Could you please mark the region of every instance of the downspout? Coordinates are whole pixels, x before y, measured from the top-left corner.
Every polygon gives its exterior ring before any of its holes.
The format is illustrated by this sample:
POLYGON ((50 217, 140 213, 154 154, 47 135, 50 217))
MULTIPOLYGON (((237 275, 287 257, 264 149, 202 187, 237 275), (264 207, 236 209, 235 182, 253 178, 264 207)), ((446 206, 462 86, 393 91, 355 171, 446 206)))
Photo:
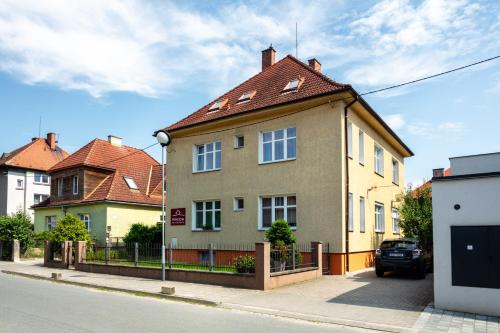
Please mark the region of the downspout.
POLYGON ((353 101, 348 104, 344 107, 344 123, 345 159, 345 176, 346 174, 345 183, 345 246, 346 250, 345 273, 349 272, 349 167, 348 144, 348 108, 358 101, 358 94, 356 93, 353 101))

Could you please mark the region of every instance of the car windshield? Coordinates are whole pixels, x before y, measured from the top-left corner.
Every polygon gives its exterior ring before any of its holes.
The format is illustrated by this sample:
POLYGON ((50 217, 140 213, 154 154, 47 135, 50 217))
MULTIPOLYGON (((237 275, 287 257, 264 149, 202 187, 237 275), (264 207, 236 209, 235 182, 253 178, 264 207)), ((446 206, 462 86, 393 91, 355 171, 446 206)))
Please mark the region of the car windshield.
POLYGON ((380 247, 383 249, 395 248, 396 249, 407 249, 411 250, 415 249, 416 245, 414 242, 408 241, 386 241, 382 243, 380 247))

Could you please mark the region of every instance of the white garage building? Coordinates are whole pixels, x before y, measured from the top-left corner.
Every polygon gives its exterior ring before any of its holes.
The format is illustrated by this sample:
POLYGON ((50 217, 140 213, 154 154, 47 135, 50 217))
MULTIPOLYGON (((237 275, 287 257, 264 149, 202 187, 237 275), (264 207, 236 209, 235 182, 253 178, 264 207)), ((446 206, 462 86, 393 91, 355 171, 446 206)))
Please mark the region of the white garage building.
POLYGON ((437 308, 488 315, 500 316, 500 153, 485 154, 450 158, 451 176, 443 177, 441 169, 434 170, 434 177, 432 181, 434 256, 434 286, 435 304, 437 308))

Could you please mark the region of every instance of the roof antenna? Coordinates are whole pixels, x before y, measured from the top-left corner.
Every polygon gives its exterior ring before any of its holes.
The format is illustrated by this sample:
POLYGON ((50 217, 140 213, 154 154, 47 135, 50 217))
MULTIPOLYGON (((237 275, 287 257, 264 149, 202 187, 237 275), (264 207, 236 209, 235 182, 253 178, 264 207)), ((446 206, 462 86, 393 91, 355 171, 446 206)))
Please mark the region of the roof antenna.
POLYGON ((298 60, 298 22, 296 22, 296 57, 298 60))
POLYGON ((39 124, 38 133, 38 137, 41 138, 41 132, 42 120, 42 116, 40 116, 39 119, 39 124))

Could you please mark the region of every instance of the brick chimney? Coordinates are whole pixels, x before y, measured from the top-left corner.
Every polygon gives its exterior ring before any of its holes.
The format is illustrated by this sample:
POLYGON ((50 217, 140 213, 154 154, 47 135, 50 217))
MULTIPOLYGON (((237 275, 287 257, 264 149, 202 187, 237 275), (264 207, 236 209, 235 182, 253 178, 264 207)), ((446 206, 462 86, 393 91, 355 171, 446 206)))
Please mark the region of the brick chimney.
POLYGON ((271 66, 275 63, 275 56, 276 52, 272 46, 271 44, 269 48, 262 51, 262 70, 263 70, 271 66))
POLYGON ((56 150, 56 145, 57 141, 56 138, 56 134, 52 132, 48 133, 47 132, 47 136, 46 141, 48 145, 49 145, 51 150, 56 150))
POLYGON ((317 59, 313 58, 311 59, 309 59, 308 62, 309 66, 316 71, 321 72, 321 64, 317 59))
POLYGON ((112 135, 108 135, 108 142, 112 144, 114 146, 121 147, 122 145, 122 138, 112 135))
POLYGON ((436 168, 438 169, 433 169, 433 177, 443 177, 444 175, 444 168, 436 168))

